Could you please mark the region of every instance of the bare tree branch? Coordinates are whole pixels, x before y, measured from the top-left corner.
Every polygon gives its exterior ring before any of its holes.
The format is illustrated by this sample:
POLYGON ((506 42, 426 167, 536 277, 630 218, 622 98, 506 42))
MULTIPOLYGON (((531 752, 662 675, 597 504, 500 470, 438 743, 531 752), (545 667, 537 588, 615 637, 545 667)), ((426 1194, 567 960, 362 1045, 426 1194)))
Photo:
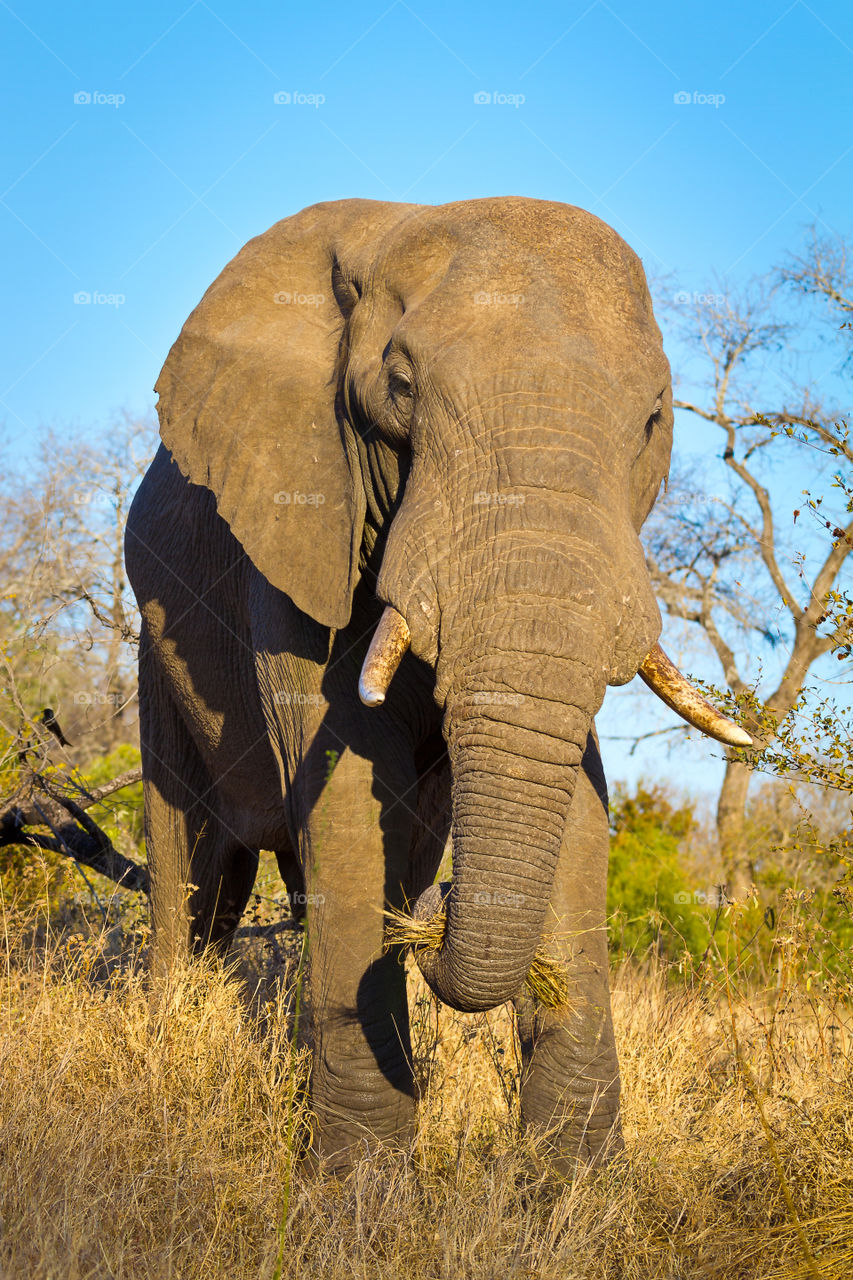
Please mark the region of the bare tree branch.
MULTIPOLYGON (((759 508, 762 524, 760 536, 755 539, 772 581, 784 603, 795 619, 799 618, 803 611, 780 569, 775 552, 775 527, 770 496, 767 490, 736 455, 736 430, 737 424, 725 414, 724 406, 731 368, 727 367, 722 380, 717 386, 715 411, 706 411, 687 401, 674 401, 674 406, 687 410, 720 427, 725 432, 726 442, 722 460, 751 491, 759 508)), ((756 532, 742 515, 738 514, 738 518, 749 533, 755 536, 756 532)))
POLYGON ((0 812, 0 846, 27 845, 52 850, 93 869, 127 889, 148 893, 149 878, 147 869, 118 853, 107 835, 85 812, 87 808, 123 787, 139 781, 140 770, 131 770, 90 793, 85 793, 79 804, 44 775, 31 773, 18 793, 0 812), (52 836, 25 829, 31 826, 47 826, 52 836))

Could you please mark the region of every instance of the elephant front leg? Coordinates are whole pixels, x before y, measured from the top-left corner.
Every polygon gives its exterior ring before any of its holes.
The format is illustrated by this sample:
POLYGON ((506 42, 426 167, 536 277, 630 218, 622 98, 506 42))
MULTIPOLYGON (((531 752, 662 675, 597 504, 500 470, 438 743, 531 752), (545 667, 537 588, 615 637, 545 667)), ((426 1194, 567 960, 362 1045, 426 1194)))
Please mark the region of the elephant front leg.
POLYGON ((579 775, 567 825, 545 930, 552 937, 548 949, 567 964, 571 996, 567 1012, 548 1011, 524 993, 515 1001, 523 1066, 521 1097, 522 1121, 540 1131, 558 1166, 571 1173, 577 1163, 600 1164, 623 1147, 619 1114, 620 1084, 610 1002, 606 923, 606 885, 609 833, 606 787, 597 744, 591 733, 579 775))
POLYGON ((311 1100, 316 1122, 312 1153, 329 1169, 346 1169, 377 1142, 402 1147, 410 1141, 414 1124, 414 1096, 405 973, 398 951, 383 955, 384 906, 402 907, 412 825, 403 777, 382 780, 372 762, 339 745, 323 748, 325 776, 303 830, 302 862, 306 869, 308 949, 314 1049, 311 1079, 311 1100))

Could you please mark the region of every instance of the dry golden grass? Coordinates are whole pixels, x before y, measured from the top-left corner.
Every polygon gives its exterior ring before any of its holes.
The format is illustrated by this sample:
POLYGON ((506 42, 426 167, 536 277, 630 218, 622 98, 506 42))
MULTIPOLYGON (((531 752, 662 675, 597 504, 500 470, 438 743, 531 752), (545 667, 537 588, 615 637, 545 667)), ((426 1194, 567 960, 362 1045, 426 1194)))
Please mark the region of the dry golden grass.
POLYGON ((412 974, 413 1052, 426 1090, 411 1150, 366 1156, 350 1177, 338 1181, 308 1175, 293 1155, 307 1117, 300 1093, 306 1071, 305 1054, 291 1049, 294 954, 245 941, 236 974, 198 966, 177 973, 160 1008, 153 1010, 138 959, 121 956, 121 928, 50 937, 9 911, 0 922, 0 985, 0 1277, 4 1280, 160 1280, 195 1277, 262 1278, 289 1277, 495 1280, 498 1276, 578 1279, 848 1277, 853 1267, 853 1110, 847 1015, 803 989, 730 996, 710 983, 690 990, 672 984, 660 970, 625 967, 614 975, 614 1004, 622 1069, 626 1154, 603 1173, 561 1179, 517 1130, 518 1066, 509 1012, 462 1016, 437 1006, 412 974))

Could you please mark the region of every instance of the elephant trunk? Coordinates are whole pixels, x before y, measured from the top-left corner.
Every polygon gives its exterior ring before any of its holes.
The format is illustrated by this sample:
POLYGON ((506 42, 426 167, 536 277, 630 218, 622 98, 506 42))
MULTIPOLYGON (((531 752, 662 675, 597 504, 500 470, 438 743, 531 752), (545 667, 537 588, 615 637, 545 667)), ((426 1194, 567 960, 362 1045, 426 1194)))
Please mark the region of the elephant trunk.
MULTIPOLYGON (((529 653, 514 658, 511 688, 498 654, 482 658, 456 676, 446 704, 445 728, 453 776, 452 828, 453 882, 447 901, 446 933, 441 951, 420 953, 419 964, 430 987, 443 1002, 462 1011, 486 1010, 507 1001, 520 991, 541 939, 574 785, 594 715, 604 695, 605 678, 582 658, 560 659, 529 653)), ((433 914, 440 894, 434 885, 416 903, 415 915, 433 914)), ((586 636, 586 644, 602 650, 602 635, 586 636)), ((578 636, 574 652, 582 654, 589 651, 578 636)))

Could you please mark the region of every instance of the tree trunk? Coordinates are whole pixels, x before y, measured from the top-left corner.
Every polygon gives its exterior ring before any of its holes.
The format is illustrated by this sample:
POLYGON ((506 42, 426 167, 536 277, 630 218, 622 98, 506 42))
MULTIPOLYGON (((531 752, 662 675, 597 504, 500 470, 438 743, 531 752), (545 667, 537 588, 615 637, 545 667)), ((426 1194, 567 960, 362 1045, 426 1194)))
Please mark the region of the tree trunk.
POLYGON ((726 891, 731 898, 743 895, 754 881, 754 870, 746 838, 746 805, 752 770, 751 765, 732 759, 728 759, 718 802, 716 818, 720 851, 726 883, 726 891))

